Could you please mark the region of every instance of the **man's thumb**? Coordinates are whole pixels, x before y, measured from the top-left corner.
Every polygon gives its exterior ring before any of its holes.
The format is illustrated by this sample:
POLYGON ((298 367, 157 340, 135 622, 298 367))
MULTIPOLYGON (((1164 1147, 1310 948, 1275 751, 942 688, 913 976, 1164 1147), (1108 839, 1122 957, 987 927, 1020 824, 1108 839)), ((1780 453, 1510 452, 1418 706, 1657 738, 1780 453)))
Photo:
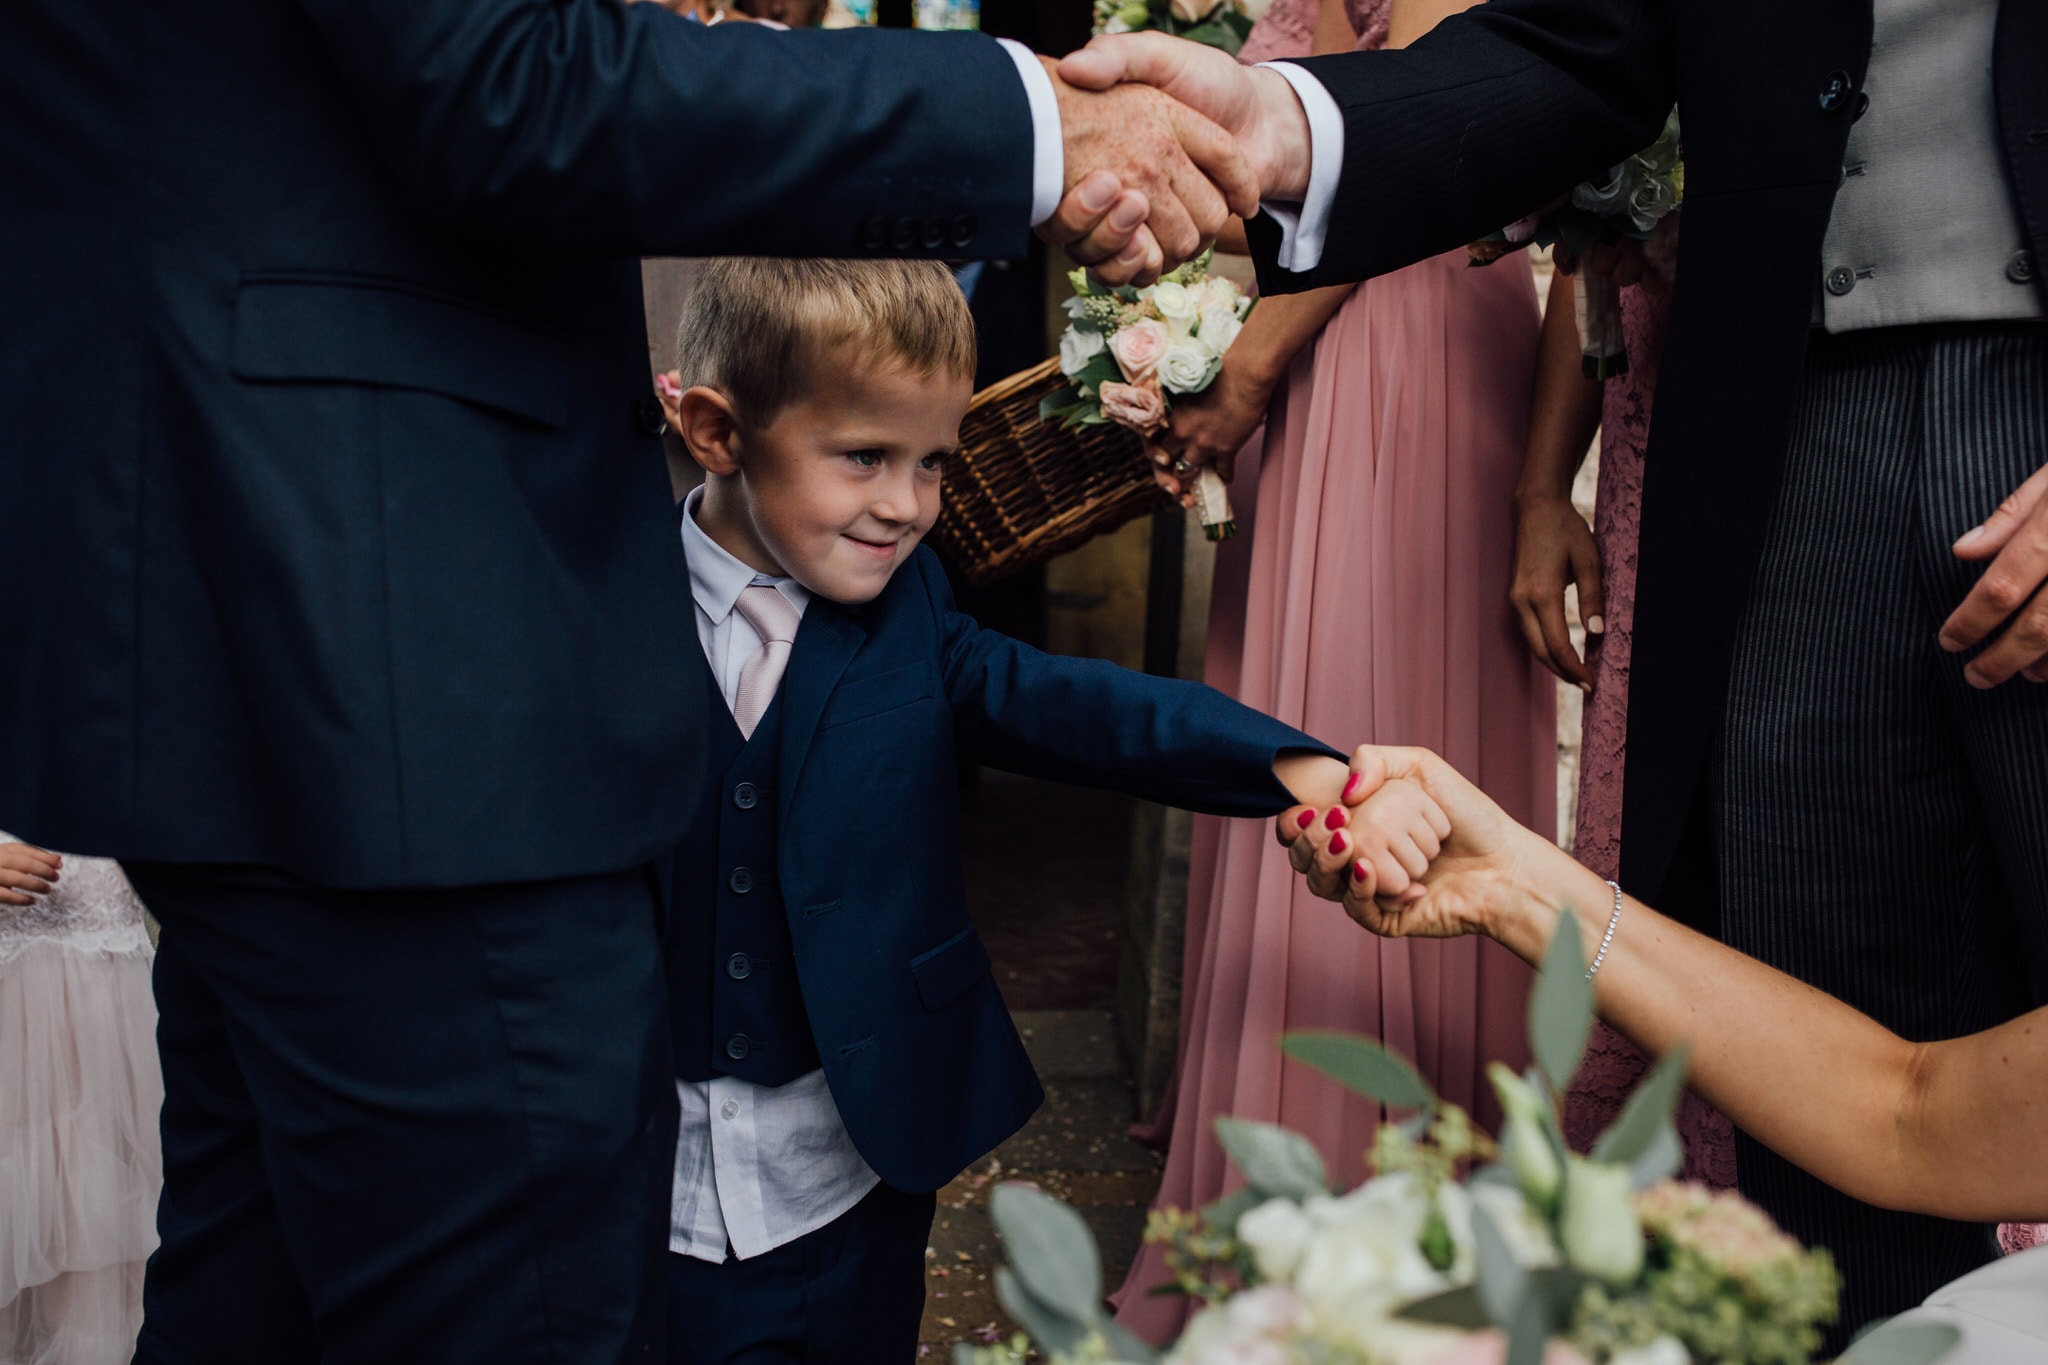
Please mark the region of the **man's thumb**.
POLYGON ((1163 87, 1179 70, 1173 54, 1174 42, 1160 33, 1097 36, 1085 47, 1067 55, 1058 65, 1061 79, 1076 87, 1100 91, 1129 80, 1163 87))

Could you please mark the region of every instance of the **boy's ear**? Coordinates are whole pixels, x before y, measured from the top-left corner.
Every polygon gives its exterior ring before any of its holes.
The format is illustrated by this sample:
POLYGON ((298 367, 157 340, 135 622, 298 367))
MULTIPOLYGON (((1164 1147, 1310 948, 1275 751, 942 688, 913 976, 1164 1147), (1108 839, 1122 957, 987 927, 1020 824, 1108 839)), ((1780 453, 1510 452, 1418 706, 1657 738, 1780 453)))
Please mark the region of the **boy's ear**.
POLYGON ((717 390, 703 386, 696 386, 682 392, 677 401, 679 419, 676 423, 679 436, 698 464, 711 474, 732 475, 740 470, 738 422, 731 400, 717 390))

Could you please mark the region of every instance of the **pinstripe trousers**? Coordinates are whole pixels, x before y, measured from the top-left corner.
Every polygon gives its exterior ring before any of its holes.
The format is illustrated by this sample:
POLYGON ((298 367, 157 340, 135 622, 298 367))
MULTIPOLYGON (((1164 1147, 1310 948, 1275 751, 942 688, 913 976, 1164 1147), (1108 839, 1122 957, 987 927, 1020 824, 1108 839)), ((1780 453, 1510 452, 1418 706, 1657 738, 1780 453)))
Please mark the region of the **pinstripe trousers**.
MULTIPOLYGON (((1718 757, 1716 813, 1721 934, 1728 943, 1833 994, 1912 1040, 1936 1040, 1985 1029, 2048 1000, 2048 688, 2019 679, 1979 692, 1962 679, 1963 657, 1940 650, 1936 632, 1983 570, 1952 556, 1949 546, 2048 460, 2048 327, 1983 324, 1816 336, 1766 545, 1734 656, 1718 757)), ((1741 1187, 1800 1239, 1832 1249, 1846 1281, 1837 1347, 1860 1322, 1899 1311, 1997 1253, 1990 1227, 1876 1210, 1840 1195, 1744 1137, 1737 1151, 1741 1187)))

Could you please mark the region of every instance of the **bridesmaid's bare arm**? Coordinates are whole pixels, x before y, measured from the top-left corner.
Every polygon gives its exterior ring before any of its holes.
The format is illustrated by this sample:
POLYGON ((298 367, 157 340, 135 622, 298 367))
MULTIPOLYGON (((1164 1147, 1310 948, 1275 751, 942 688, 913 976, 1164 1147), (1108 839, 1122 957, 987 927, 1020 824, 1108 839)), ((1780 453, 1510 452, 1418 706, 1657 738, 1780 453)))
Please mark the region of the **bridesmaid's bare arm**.
POLYGON ((1471 7, 1475 0, 1392 0, 1389 19, 1388 49, 1407 46, 1436 26, 1442 19, 1471 7))
POLYGON ((1580 614, 1591 637, 1602 634, 1604 609, 1599 552, 1590 530, 1571 501, 1572 485, 1601 421, 1602 385, 1583 374, 1571 278, 1558 272, 1551 281, 1540 343, 1525 461, 1515 492, 1516 534, 1514 575, 1510 593, 1526 642, 1539 663, 1564 681, 1590 691, 1591 671, 1571 645, 1565 610, 1565 586, 1576 583, 1580 614))

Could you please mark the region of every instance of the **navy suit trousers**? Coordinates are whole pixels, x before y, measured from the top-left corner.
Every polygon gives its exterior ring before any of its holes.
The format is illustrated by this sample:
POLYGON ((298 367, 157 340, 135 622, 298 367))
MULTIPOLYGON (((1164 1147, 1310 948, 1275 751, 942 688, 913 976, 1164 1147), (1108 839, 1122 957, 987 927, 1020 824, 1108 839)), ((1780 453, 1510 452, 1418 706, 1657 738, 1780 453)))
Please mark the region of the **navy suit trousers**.
POLYGON ((824 1227, 755 1258, 714 1264, 674 1254, 668 1257, 669 1365, 909 1365, 915 1358, 925 1290, 925 1253, 936 1205, 934 1193, 905 1194, 882 1183, 850 1211, 824 1227))
POLYGON ((148 1265, 139 1362, 251 1365, 660 1361, 665 1350, 661 1287, 675 1121, 654 881, 646 869, 586 879, 445 891, 338 892, 309 888, 272 874, 218 875, 139 864, 131 878, 164 927, 155 972, 164 1074, 162 1244, 148 1265))

